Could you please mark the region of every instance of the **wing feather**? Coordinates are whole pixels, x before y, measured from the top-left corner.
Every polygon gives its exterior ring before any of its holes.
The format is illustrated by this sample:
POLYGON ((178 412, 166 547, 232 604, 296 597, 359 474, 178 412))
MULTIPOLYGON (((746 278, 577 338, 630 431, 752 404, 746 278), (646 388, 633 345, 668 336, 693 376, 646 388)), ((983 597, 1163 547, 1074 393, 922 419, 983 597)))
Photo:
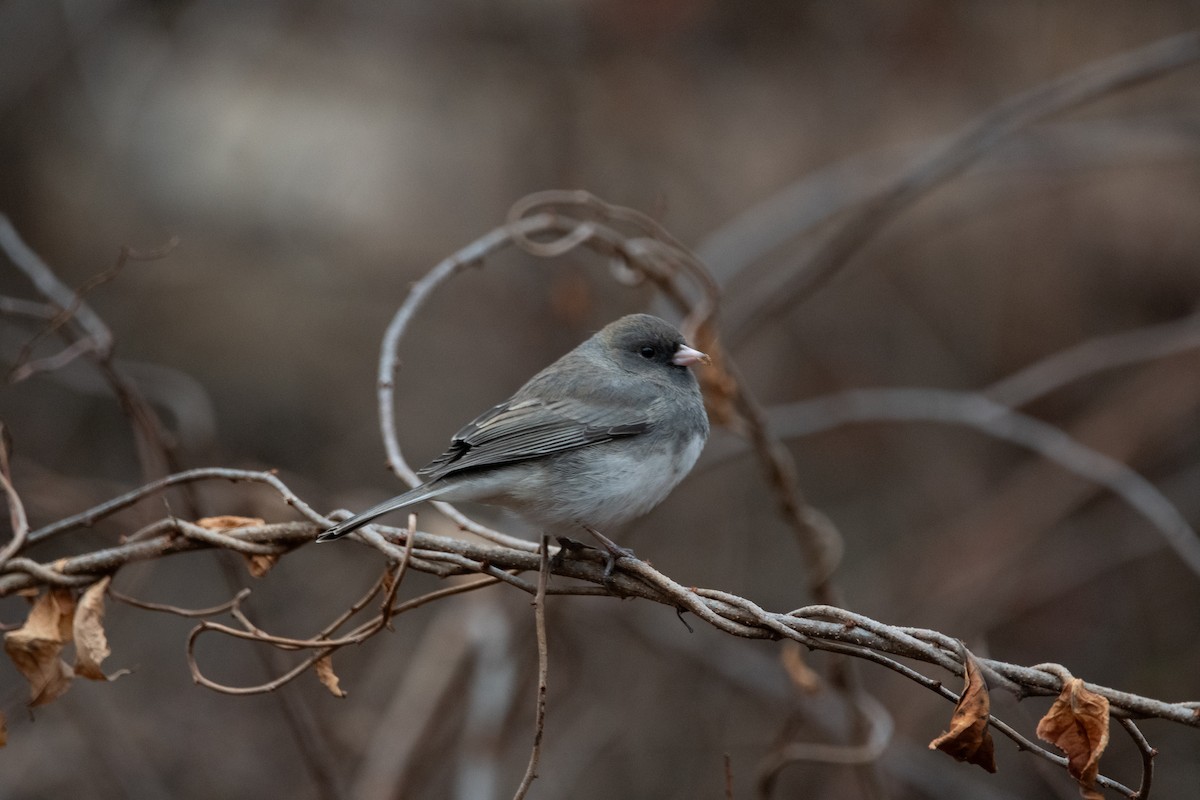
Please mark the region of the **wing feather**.
POLYGON ((531 398, 496 406, 478 417, 455 435, 448 450, 419 471, 428 482, 460 471, 520 461, 643 433, 651 428, 646 409, 631 409, 567 399, 548 401, 531 398))

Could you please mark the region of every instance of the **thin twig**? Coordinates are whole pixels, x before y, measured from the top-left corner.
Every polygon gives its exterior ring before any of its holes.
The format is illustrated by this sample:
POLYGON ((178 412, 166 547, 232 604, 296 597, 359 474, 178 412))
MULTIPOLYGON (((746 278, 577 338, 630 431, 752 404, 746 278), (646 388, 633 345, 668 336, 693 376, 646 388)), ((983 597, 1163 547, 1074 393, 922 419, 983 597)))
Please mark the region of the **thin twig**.
POLYGON ((1154 769, 1154 759, 1158 752, 1148 741, 1133 721, 1126 717, 1118 717, 1117 720, 1127 732, 1137 747, 1142 758, 1142 777, 1138 790, 1130 796, 1132 800, 1149 800, 1151 791, 1154 769))
POLYGON ((401 611, 393 604, 401 583, 410 566, 414 548, 416 516, 410 513, 406 547, 394 574, 386 568, 367 593, 312 638, 300 639, 272 635, 254 625, 241 609, 240 600, 246 595, 240 593, 230 605, 230 612, 243 627, 239 629, 209 621, 203 622, 192 631, 188 641, 188 662, 194 681, 222 693, 243 695, 271 692, 297 677, 319 661, 344 646, 362 643, 382 630, 391 627, 391 620, 401 611), (299 664, 282 675, 255 686, 235 687, 213 681, 204 676, 195 657, 195 643, 202 634, 215 631, 238 639, 268 644, 283 650, 314 650, 312 654, 299 664), (384 596, 379 614, 341 637, 333 638, 333 633, 382 592, 384 596))
POLYGON ((0 484, 7 499, 11 527, 13 532, 13 537, 0 551, 0 568, 17 553, 22 550, 29 535, 29 526, 24 506, 12 480, 9 456, 10 445, 8 429, 0 421, 0 484))
POLYGON ((381 606, 381 619, 384 627, 391 629, 391 620, 395 613, 393 610, 396 596, 410 565, 414 548, 416 531, 417 517, 415 513, 409 513, 404 554, 396 570, 395 575, 391 577, 389 585, 381 606))
POLYGON ((394 606, 389 611, 389 616, 395 616, 447 597, 480 589, 495 585, 500 582, 496 578, 489 576, 484 576, 470 581, 466 581, 460 584, 432 591, 394 606))
POLYGON ((538 679, 536 696, 535 731, 529 759, 525 773, 514 795, 514 800, 523 800, 537 774, 537 768, 539 760, 544 731, 548 685, 548 651, 546 630, 545 609, 546 589, 550 572, 549 549, 549 537, 544 533, 541 537, 540 548, 539 574, 536 595, 534 600, 535 622, 538 656, 538 679))
MULTIPOLYGON (((511 237, 510 226, 501 226, 443 260, 421 279, 414 283, 407 297, 390 322, 384 334, 379 364, 377 392, 381 431, 389 465, 395 474, 414 487, 420 480, 404 458, 397 434, 394 397, 397 373, 399 366, 398 345, 414 315, 433 291, 452 276, 507 244, 511 237)), ((478 524, 447 503, 435 501, 434 506, 461 527, 496 543, 532 551, 536 548, 533 543, 510 536, 478 524)), ((550 214, 523 220, 522 228, 532 232, 556 225, 550 214)))
MULTIPOLYGON (((173 237, 164 247, 151 251, 139 251, 127 245, 123 246, 114 265, 90 278, 71 293, 65 305, 62 301, 66 294, 65 288, 52 273, 49 279, 43 275, 36 283, 40 289, 54 289, 54 294, 47 296, 61 308, 47 325, 22 347, 10 372, 9 381, 15 384, 38 372, 61 368, 79 356, 92 351, 101 360, 111 359, 114 340, 111 332, 98 316, 89 310, 83 313, 84 325, 87 335, 75 341, 54 357, 31 361, 29 357, 39 341, 62 329, 84 309, 84 299, 96 288, 115 279, 129 260, 148 261, 166 257, 178 244, 178 237, 173 237)), ((21 241, 5 218, 0 221, 0 226, 7 224, 9 229, 0 239, 8 243, 7 248, 18 242, 23 249, 17 257, 9 255, 31 278, 43 265, 21 241)))
POLYGON ((103 321, 83 300, 77 293, 61 281, 33 250, 25 242, 7 217, 0 213, 0 247, 12 263, 27 276, 36 289, 62 311, 74 309, 64 320, 78 325, 85 336, 93 341, 95 352, 105 354, 111 351, 113 338, 111 332, 103 321))
MULTIPOLYGON (((91 339, 78 339, 52 355, 37 359, 31 358, 25 350, 18 354, 8 379, 10 383, 19 383, 36 374, 55 371, 64 368, 82 355, 96 351, 96 346, 91 339)), ((32 340, 24 346, 32 348, 32 340)))
POLYGON ((58 308, 51 304, 28 300, 4 295, 0 295, 0 314, 22 316, 41 321, 48 321, 54 319, 59 312, 58 308))
POLYGON ((202 618, 228 612, 244 600, 252 591, 248 588, 243 588, 231 599, 215 606, 198 609, 188 609, 172 605, 155 603, 134 598, 117 591, 110 586, 106 594, 116 600, 141 609, 170 614, 186 618, 202 618))
POLYGON ((307 519, 328 528, 333 522, 312 509, 293 492, 272 472, 222 468, 198 468, 174 474, 155 480, 124 494, 79 513, 32 531, 29 536, 29 543, 34 544, 59 534, 81 527, 90 527, 100 520, 133 505, 144 498, 156 494, 169 487, 197 481, 209 480, 246 481, 264 483, 277 491, 285 503, 295 508, 307 519))

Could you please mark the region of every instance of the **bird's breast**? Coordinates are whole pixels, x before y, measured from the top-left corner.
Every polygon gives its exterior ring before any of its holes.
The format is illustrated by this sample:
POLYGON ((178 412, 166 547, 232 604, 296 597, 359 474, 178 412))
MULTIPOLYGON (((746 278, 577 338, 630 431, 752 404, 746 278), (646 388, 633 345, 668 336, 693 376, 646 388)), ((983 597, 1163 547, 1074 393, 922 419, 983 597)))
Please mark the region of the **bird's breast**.
POLYGON ((693 467, 703 447, 704 437, 695 436, 659 443, 620 440, 580 449, 553 466, 555 490, 553 500, 534 503, 558 522, 578 522, 600 529, 611 528, 643 515, 661 502, 693 467))

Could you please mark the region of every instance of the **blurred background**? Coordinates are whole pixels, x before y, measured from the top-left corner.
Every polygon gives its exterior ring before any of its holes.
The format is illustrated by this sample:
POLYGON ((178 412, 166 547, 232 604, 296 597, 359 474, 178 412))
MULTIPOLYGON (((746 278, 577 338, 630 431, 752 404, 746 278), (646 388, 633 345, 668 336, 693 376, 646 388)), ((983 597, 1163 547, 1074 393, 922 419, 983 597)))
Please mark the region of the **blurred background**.
MULTIPOLYGON (((178 439, 178 465, 271 468, 316 509, 363 508, 398 488, 385 468, 374 393, 380 336, 411 283, 442 259, 503 222, 509 205, 532 190, 577 187, 650 214, 703 256, 724 287, 726 341, 753 392, 786 423, 784 405, 851 388, 913 386, 976 391, 1069 346, 1189 316, 1200 292, 1200 65, 1125 90, 1022 130, 890 224, 822 291, 771 316, 756 313, 781 277, 853 208, 982 112, 1045 81, 1200 24, 1196 2, 711 2, 707 0, 445 0, 439 3, 8 0, 0 5, 0 208, 35 251, 72 287, 113 266, 123 245, 150 251, 179 239, 163 259, 132 262, 88 299, 115 334, 117 354, 178 439)), ((192 684, 183 647, 193 622, 109 602, 110 667, 134 670, 113 684, 79 682, 59 701, 27 712, 25 682, 6 660, 0 666, 0 706, 9 720, 0 787, 3 797, 511 797, 532 739, 536 657, 528 597, 498 588, 426 606, 396 620, 396 629, 334 659, 347 699, 334 698, 309 675, 273 694, 237 699, 192 684)), ((1059 661, 1087 680, 1166 700, 1200 700, 1200 582, 1147 521, 1113 496, 1027 452, 956 425, 878 422, 788 439, 806 498, 841 530, 846 554, 833 579, 848 608, 890 623, 937 628, 989 656, 1018 664, 1059 661)), ((551 598, 549 721, 534 798, 724 798, 727 754, 736 798, 753 797, 759 763, 783 742, 848 742, 836 697, 793 687, 774 643, 735 640, 646 602, 551 598)), ((401 347, 399 439, 415 464, 437 455, 458 427, 609 320, 633 310, 666 310, 649 290, 619 286, 602 260, 577 253, 551 263, 508 251, 434 297, 401 347)), ((614 536, 681 583, 730 590, 778 612, 810 603, 804 559, 753 459, 729 432, 717 431, 695 472, 665 504, 614 536)), ((0 415, 14 440, 13 475, 35 528, 144 483, 128 420, 87 360, 0 389, 0 415)), ((1187 350, 1069 381, 1022 408, 1139 471, 1200 526, 1200 354, 1187 350)), ((1065 774, 997 738, 997 776, 925 750, 949 719, 950 705, 893 673, 862 663, 857 676, 896 724, 875 770, 799 762, 780 773, 775 798, 1070 798, 1078 791, 1065 774)), ((259 626, 288 637, 314 634, 376 579, 378 557, 346 543, 297 551, 256 581, 232 555, 192 554, 122 570, 113 586, 145 600, 202 608, 251 585, 247 611, 259 626)), ((1157 796, 1191 797, 1200 781, 1200 731, 1151 720, 1143 730, 1158 750, 1157 796)), ((246 645, 204 640, 198 658, 212 677, 241 685, 265 680, 289 662, 246 645)), ((111 543, 169 509, 155 501, 36 552, 42 560, 111 543)), ((294 518, 270 493, 245 486, 206 486, 198 513, 294 518)), ((1136 786, 1141 765, 1125 734, 1115 731, 1101 770, 1136 786)), ((1029 734, 1049 703, 994 694, 994 711, 1029 734)), ((0 345, 9 364, 38 325, 0 318, 0 345)), ((6 259, 0 272, 2 294, 39 299, 6 259)), ((0 600, 0 622, 20 623, 26 601, 0 600)), ((433 577, 410 575, 402 595, 437 588, 433 577)), ((421 527, 455 533, 430 510, 421 527)), ((480 515, 517 533, 519 520, 480 515)))

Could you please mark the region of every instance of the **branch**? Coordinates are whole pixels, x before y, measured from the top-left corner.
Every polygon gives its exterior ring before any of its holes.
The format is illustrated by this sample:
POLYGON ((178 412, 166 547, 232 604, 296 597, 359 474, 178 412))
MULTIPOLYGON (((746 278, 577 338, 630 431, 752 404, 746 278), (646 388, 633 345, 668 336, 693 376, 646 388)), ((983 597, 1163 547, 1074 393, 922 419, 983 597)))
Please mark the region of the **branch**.
MULTIPOLYGON (((791 638, 812 649, 839 652, 880 663, 914 680, 916 673, 903 665, 881 662, 880 658, 909 658, 959 675, 963 674, 956 640, 934 630, 893 626, 831 606, 809 606, 786 613, 765 611, 748 599, 716 590, 689 589, 642 562, 621 561, 636 567, 634 574, 618 571, 605 582, 603 555, 583 550, 570 558, 552 560, 549 574, 585 583, 547 589, 547 594, 611 594, 645 599, 671 607, 689 609, 721 631, 744 638, 771 639, 791 638)), ((0 569, 0 598, 24 589, 52 585, 45 576, 80 578, 89 583, 119 571, 126 564, 196 550, 228 549, 233 544, 255 543, 283 553, 309 543, 328 521, 312 521, 266 524, 234 529, 217 539, 162 535, 45 563, 30 562, 36 569, 14 559, 0 569)), ((444 590, 389 607, 392 617, 452 593, 485 587, 501 580, 535 596, 538 586, 517 576, 540 569, 540 555, 529 551, 374 524, 351 537, 381 552, 390 563, 398 563, 408 551, 410 569, 438 575, 483 574, 494 578, 444 590)), ((1088 683, 1087 688, 1109 699, 1116 714, 1136 718, 1154 717, 1200 729, 1200 703, 1170 703, 1088 683)), ((1061 690, 1061 678, 1049 671, 981 658, 978 663, 1022 696, 1050 696, 1061 690)), ((271 637, 243 620, 243 629, 221 630, 238 638, 257 638, 286 650, 358 643, 375 622, 366 623, 337 640, 321 639, 333 634, 334 625, 308 640, 271 637)), ((126 505, 112 500, 76 517, 97 520, 126 505)), ((379 593, 383 578, 338 624, 343 623, 379 593)), ((283 496, 292 496, 290 490, 273 476, 267 476, 283 496)), ((149 494, 151 490, 145 487, 124 497, 149 494)), ((217 630, 211 622, 205 630, 217 630)))
POLYGON ((12 480, 9 458, 9 436, 7 428, 0 422, 0 485, 7 500, 13 537, 0 551, 0 568, 24 547, 29 535, 29 526, 23 504, 12 480))
POLYGON ((1086 446, 1056 427, 997 403, 982 394, 926 388, 852 390, 773 408, 772 417, 782 434, 788 437, 810 435, 852 423, 888 421, 922 421, 966 425, 994 437, 1028 448, 1075 474, 1109 489, 1154 526, 1167 544, 1191 571, 1200 576, 1200 537, 1183 515, 1154 485, 1124 463, 1086 446))
POLYGON ((752 305, 753 313, 734 320, 729 334, 732 341, 739 341, 746 333, 810 298, 892 220, 929 193, 957 175, 1013 133, 1050 116, 1172 72, 1200 61, 1200 33, 1191 32, 1167 38, 1103 61, 1091 63, 1077 71, 1010 98, 965 125, 949 143, 899 177, 893 184, 863 204, 852 216, 800 262, 787 261, 780 271, 782 277, 766 290, 757 293, 761 301, 752 305))
POLYGON ((1087 340, 1073 347, 1063 350, 993 384, 983 391, 992 401, 1015 408, 1023 406, 1044 395, 1070 383, 1099 372, 1165 357, 1200 347, 1200 311, 1181 319, 1087 340))
POLYGON ((103 321, 84 301, 82 296, 65 285, 31 248, 24 241, 6 216, 0 213, 0 248, 14 265, 26 275, 37 290, 57 308, 56 315, 50 322, 53 329, 57 329, 70 322, 78 326, 83 336, 90 342, 92 351, 104 358, 111 353, 113 338, 111 331, 103 321))
POLYGON ((524 776, 514 795, 514 800, 522 800, 537 776, 537 767, 539 762, 544 729, 548 683, 548 651, 545 615, 545 604, 550 562, 548 536, 542 534, 539 550, 539 574, 534 604, 536 633, 538 656, 538 676, 536 692, 535 731, 529 760, 524 776))
MULTIPOLYGON (((173 237, 164 247, 151 251, 139 251, 123 245, 114 265, 89 279, 77 290, 70 289, 22 239, 7 217, 0 213, 0 249, 57 311, 42 330, 23 347, 8 378, 10 382, 23 380, 40 371, 59 369, 82 355, 90 355, 131 423, 144 478, 148 479, 165 475, 177 466, 173 457, 173 446, 165 425, 134 383, 113 359, 114 337, 107 325, 85 301, 86 294, 97 286, 114 279, 129 260, 153 260, 165 257, 179 242, 173 237), (34 362, 27 361, 38 341, 56 331, 68 341, 65 349, 53 356, 34 362)), ((26 301, 15 308, 28 313, 31 308, 26 301)))

